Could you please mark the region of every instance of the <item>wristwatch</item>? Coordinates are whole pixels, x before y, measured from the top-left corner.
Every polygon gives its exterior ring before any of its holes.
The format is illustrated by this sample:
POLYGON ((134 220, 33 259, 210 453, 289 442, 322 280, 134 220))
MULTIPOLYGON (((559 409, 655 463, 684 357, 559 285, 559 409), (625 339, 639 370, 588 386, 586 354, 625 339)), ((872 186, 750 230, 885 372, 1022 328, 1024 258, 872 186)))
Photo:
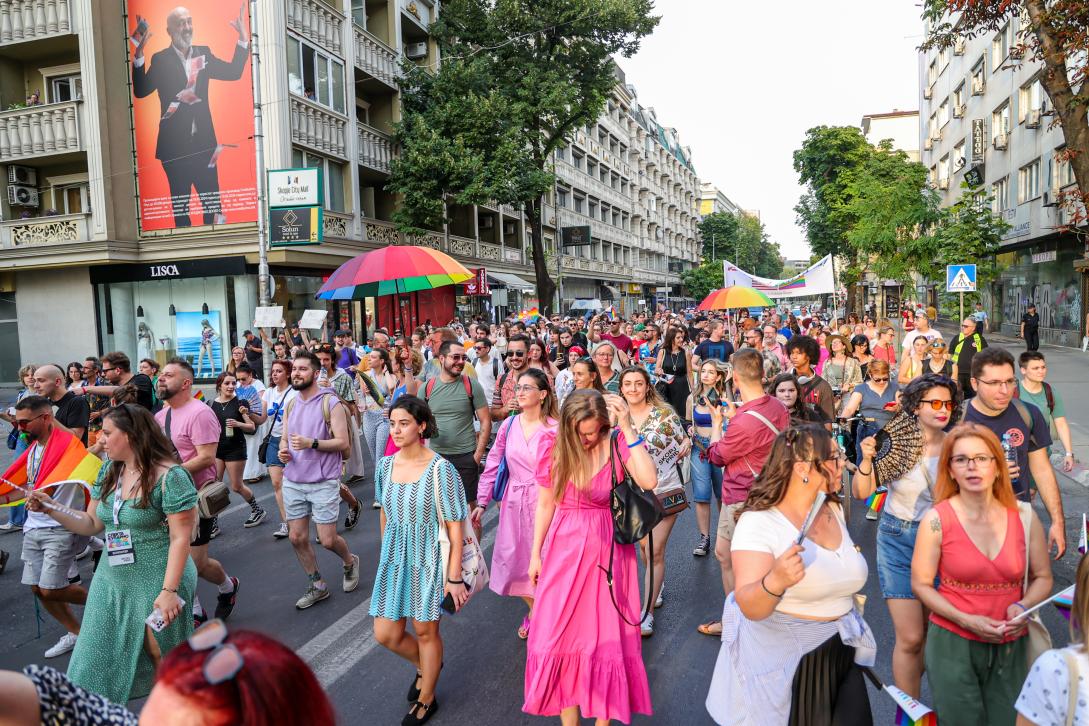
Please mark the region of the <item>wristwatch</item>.
POLYGON ((317 450, 319 445, 319 440, 315 438, 312 441, 311 448, 315 450, 317 450))

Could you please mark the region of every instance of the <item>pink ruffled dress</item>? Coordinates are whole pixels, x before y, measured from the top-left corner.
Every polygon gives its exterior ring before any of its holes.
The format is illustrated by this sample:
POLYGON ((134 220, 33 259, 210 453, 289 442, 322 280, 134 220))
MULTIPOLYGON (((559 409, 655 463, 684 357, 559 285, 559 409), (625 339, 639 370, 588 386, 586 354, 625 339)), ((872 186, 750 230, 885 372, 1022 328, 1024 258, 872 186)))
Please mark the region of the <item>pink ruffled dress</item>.
MULTIPOLYGON (((629 621, 636 623, 641 615, 637 564, 634 545, 613 545, 613 527, 609 505, 612 477, 607 464, 593 477, 589 491, 580 491, 568 482, 542 546, 542 562, 528 642, 523 711, 532 715, 557 716, 565 708, 579 705, 583 718, 614 719, 629 724, 632 712, 652 715, 649 686, 641 650, 639 626, 624 623, 611 600, 604 569, 608 566, 611 545, 615 547, 613 566, 615 598, 629 621)), ((537 479, 538 487, 551 487, 550 474, 555 432, 542 433, 537 479)), ((618 443, 624 462, 630 454, 622 433, 618 443)))

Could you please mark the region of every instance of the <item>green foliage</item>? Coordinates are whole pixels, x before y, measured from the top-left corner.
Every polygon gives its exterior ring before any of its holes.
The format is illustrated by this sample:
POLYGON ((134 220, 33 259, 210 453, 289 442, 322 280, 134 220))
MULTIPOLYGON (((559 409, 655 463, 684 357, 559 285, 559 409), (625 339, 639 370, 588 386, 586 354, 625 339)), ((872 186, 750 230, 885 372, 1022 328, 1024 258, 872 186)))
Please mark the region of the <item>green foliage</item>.
MULTIPOLYGON (((962 194, 956 203, 941 210, 933 231, 935 256, 919 271, 931 279, 944 281, 946 265, 977 262, 977 289, 984 290, 997 278, 998 273, 994 263, 994 258, 1003 237, 1010 227, 1006 221, 991 212, 991 197, 962 183, 962 194)), ((945 293, 943 284, 939 296, 941 307, 946 314, 956 315, 959 310, 959 294, 945 293)), ((979 298, 979 293, 965 294, 965 310, 969 311, 979 298)))
POLYGON ((690 296, 696 300, 701 301, 714 290, 722 288, 724 284, 723 264, 721 260, 716 261, 706 260, 699 266, 681 273, 682 281, 690 296))
POLYGON ((703 260, 708 261, 718 260, 720 266, 723 259, 729 260, 745 271, 762 277, 777 278, 782 274, 783 262, 778 245, 769 239, 761 221, 752 215, 737 215, 721 212, 704 217, 699 226, 703 247, 703 260))
POLYGON ((446 193, 448 200, 464 203, 486 199, 522 205, 529 219, 537 286, 542 307, 550 308, 555 287, 549 275, 544 254, 541 197, 552 185, 550 154, 567 143, 578 129, 596 123, 617 80, 613 57, 630 57, 658 23, 651 0, 448 0, 430 30, 439 45, 443 60, 433 74, 405 65, 410 77, 404 91, 407 112, 418 116, 401 123, 397 140, 409 157, 395 166, 390 187, 405 195, 406 206, 398 222, 409 225, 432 224, 443 202, 427 202, 425 197, 446 193))

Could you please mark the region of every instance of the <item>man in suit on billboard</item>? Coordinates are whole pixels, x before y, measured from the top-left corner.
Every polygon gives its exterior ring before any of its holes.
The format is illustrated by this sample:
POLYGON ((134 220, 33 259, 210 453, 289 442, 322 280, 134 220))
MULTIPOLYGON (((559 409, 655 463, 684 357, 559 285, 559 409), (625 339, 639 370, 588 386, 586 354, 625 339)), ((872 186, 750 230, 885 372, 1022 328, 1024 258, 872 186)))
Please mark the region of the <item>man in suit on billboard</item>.
POLYGON ((230 63, 216 57, 208 46, 192 45, 193 19, 188 9, 178 6, 167 15, 166 24, 171 46, 154 54, 149 65, 145 63, 144 46, 151 35, 143 18, 137 16, 137 30, 132 39, 135 45, 132 73, 134 95, 140 99, 158 91, 161 110, 155 155, 162 163, 168 180, 176 228, 191 226, 189 207, 191 189, 196 188, 202 206, 204 225, 226 222, 221 210, 217 161, 222 148, 217 139, 208 102, 209 80, 237 81, 242 77, 249 52, 249 39, 244 20, 244 9, 240 9, 238 18, 230 23, 239 35, 230 63))

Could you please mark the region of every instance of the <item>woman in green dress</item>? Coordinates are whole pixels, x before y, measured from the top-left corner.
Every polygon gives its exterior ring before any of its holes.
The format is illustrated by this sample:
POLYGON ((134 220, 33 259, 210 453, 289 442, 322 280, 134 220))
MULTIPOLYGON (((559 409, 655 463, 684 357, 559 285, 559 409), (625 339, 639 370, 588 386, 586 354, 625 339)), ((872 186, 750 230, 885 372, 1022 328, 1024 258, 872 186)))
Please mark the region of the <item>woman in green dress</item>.
POLYGON ((73 516, 44 506, 53 500, 39 491, 28 500, 28 509, 47 513, 71 532, 88 536, 106 531, 107 550, 90 586, 79 637, 67 673, 74 683, 120 704, 149 694, 160 657, 187 639, 193 628, 192 604, 196 582, 196 570, 190 558, 190 541, 196 514, 197 493, 189 473, 175 462, 172 447, 149 412, 136 404, 121 404, 104 415, 101 438, 111 461, 102 467, 86 511, 73 516), (166 625, 156 633, 144 621, 157 609, 166 625), (110 545, 126 537, 131 541, 131 562, 120 549, 115 553, 110 545))

